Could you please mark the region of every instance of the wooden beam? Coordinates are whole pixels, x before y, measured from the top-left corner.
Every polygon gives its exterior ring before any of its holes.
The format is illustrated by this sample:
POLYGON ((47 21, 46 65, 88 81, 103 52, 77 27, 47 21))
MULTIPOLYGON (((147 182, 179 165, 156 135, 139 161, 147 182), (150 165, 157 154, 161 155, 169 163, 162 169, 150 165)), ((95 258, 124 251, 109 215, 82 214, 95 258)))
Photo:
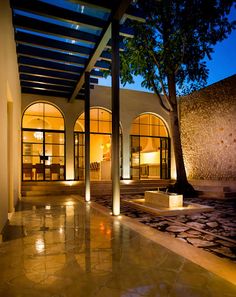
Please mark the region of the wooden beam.
MULTIPOLYGON (((78 81, 76 86, 70 98, 69 97, 69 101, 73 101, 83 84, 85 79, 85 72, 89 72, 92 70, 96 63, 103 51, 111 36, 111 22, 113 18, 120 20, 127 9, 131 1, 132 0, 121 0, 116 8, 113 8, 113 9, 110 15, 107 25, 104 29, 101 35, 93 54, 89 60, 87 64, 83 73, 78 81)), ((99 1, 99 5, 101 4, 99 1)), ((96 0, 95 3, 97 2, 96 0)))
POLYGON ((13 23, 16 28, 20 28, 42 33, 50 35, 53 35, 78 41, 81 41, 90 44, 94 44, 99 40, 99 36, 93 34, 70 28, 42 21, 32 18, 24 16, 18 15, 16 14, 13 19, 13 23))
POLYGON ((72 64, 84 67, 85 63, 86 63, 87 59, 78 56, 66 54, 49 50, 34 47, 20 44, 21 45, 17 45, 17 53, 23 56, 31 57, 33 58, 37 57, 48 61, 56 61, 65 63, 72 64))
POLYGON ((53 91, 47 91, 39 89, 35 89, 22 87, 21 90, 22 93, 26 93, 40 95, 48 96, 59 97, 66 98, 68 95, 68 93, 57 92, 52 90, 53 91))
POLYGON ((18 55, 18 65, 22 65, 40 68, 41 69, 49 70, 53 70, 63 72, 74 74, 78 74, 82 72, 83 68, 77 66, 54 62, 43 60, 45 59, 27 57, 25 56, 18 55))
POLYGON ((20 73, 20 80, 23 81, 39 82, 39 83, 55 85, 61 85, 65 86, 72 87, 74 86, 74 82, 72 81, 65 80, 54 78, 41 76, 37 76, 28 74, 20 73))
POLYGON ((18 31, 15 35, 15 39, 17 43, 17 44, 21 44, 39 46, 48 49, 53 49, 65 51, 72 53, 78 53, 82 56, 88 56, 92 53, 92 49, 88 47, 78 45, 49 38, 44 37, 33 34, 18 31))
POLYGON ((56 71, 50 70, 46 70, 32 67, 28 66, 20 66, 19 68, 19 72, 22 73, 23 73, 36 76, 43 76, 47 77, 54 78, 58 79, 71 81, 75 83, 78 80, 79 76, 79 75, 72 74, 56 71))
POLYGON ((72 91, 72 87, 60 86, 48 84, 43 84, 39 82, 37 82, 21 81, 21 85, 22 87, 33 88, 44 88, 45 90, 49 90, 60 91, 68 93, 72 91))
POLYGON ((81 13, 67 9, 54 5, 34 0, 35 1, 23 0, 11 0, 11 4, 12 8, 44 16, 54 19, 67 22, 72 24, 77 25, 88 27, 95 30, 101 30, 105 25, 105 21, 99 18, 91 16, 81 13))

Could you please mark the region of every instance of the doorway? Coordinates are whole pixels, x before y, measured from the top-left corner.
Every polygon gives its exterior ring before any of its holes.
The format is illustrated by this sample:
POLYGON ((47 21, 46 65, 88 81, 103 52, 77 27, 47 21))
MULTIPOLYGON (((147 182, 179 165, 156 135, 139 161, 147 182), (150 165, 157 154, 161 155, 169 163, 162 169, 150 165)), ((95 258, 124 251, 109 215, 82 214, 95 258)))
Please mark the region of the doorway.
POLYGON ((143 114, 135 119, 132 124, 130 140, 131 142, 131 179, 169 179, 170 175, 170 140, 167 129, 165 125, 161 119, 156 116, 152 114, 143 114))
POLYGON ((64 123, 64 119, 57 108, 47 103, 37 103, 30 106, 24 113, 22 123, 22 181, 40 181, 65 180, 65 162, 64 158, 65 154, 65 144, 64 123))

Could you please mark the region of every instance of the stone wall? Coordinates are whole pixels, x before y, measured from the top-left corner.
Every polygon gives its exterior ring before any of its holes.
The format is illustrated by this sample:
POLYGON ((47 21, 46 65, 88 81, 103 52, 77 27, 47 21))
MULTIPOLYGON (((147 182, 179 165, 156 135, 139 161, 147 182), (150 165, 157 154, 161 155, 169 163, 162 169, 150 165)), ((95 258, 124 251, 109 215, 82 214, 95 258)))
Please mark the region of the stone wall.
POLYGON ((236 75, 234 75, 199 91, 180 99, 180 111, 181 135, 184 157, 187 173, 189 179, 224 180, 236 180, 236 75))

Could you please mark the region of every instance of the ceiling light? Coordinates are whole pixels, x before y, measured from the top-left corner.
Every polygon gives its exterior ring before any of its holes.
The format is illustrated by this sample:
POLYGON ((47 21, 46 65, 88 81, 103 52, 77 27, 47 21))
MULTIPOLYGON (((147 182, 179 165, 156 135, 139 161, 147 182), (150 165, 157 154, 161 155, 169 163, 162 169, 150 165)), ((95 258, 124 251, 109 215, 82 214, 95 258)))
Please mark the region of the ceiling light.
POLYGON ((38 131, 34 133, 34 137, 38 140, 42 140, 43 138, 43 132, 38 131))

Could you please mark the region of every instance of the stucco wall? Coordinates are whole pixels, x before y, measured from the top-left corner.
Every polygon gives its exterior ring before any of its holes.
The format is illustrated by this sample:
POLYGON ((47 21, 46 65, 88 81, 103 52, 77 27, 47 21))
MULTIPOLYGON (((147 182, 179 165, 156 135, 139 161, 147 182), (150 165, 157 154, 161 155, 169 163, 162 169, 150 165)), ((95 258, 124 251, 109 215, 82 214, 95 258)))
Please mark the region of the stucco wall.
POLYGON ((181 131, 181 136, 185 162, 188 176, 191 179, 224 180, 236 180, 236 75, 226 79, 185 97, 181 98, 180 103, 181 131))
POLYGON ((8 0, 2 0, 0 3, 0 139, 1 143, 0 148, 0 233, 8 217, 8 212, 12 212, 15 204, 19 196, 20 178, 20 129, 21 107, 21 97, 17 61, 14 34, 12 26, 11 11, 8 0))
MULTIPOLYGON (((166 124, 169 130, 169 123, 168 114, 161 108, 155 95, 151 93, 141 92, 131 90, 121 89, 120 92, 120 120, 123 136, 123 178, 130 178, 130 170, 129 166, 130 162, 130 130, 132 122, 137 116, 143 113, 150 112, 157 114, 166 124)), ((66 135, 66 179, 69 180, 74 178, 74 170, 73 131, 75 122, 78 117, 84 110, 84 102, 76 100, 72 103, 68 103, 66 99, 26 94, 22 94, 22 113, 27 106, 34 102, 40 101, 44 101, 53 103, 60 108, 65 117, 66 135)), ((95 88, 91 90, 91 107, 103 107, 110 111, 111 111, 111 88, 102 86, 95 86, 95 88)), ((175 167, 174 156, 172 150, 171 171, 172 176, 174 179, 175 167)))

